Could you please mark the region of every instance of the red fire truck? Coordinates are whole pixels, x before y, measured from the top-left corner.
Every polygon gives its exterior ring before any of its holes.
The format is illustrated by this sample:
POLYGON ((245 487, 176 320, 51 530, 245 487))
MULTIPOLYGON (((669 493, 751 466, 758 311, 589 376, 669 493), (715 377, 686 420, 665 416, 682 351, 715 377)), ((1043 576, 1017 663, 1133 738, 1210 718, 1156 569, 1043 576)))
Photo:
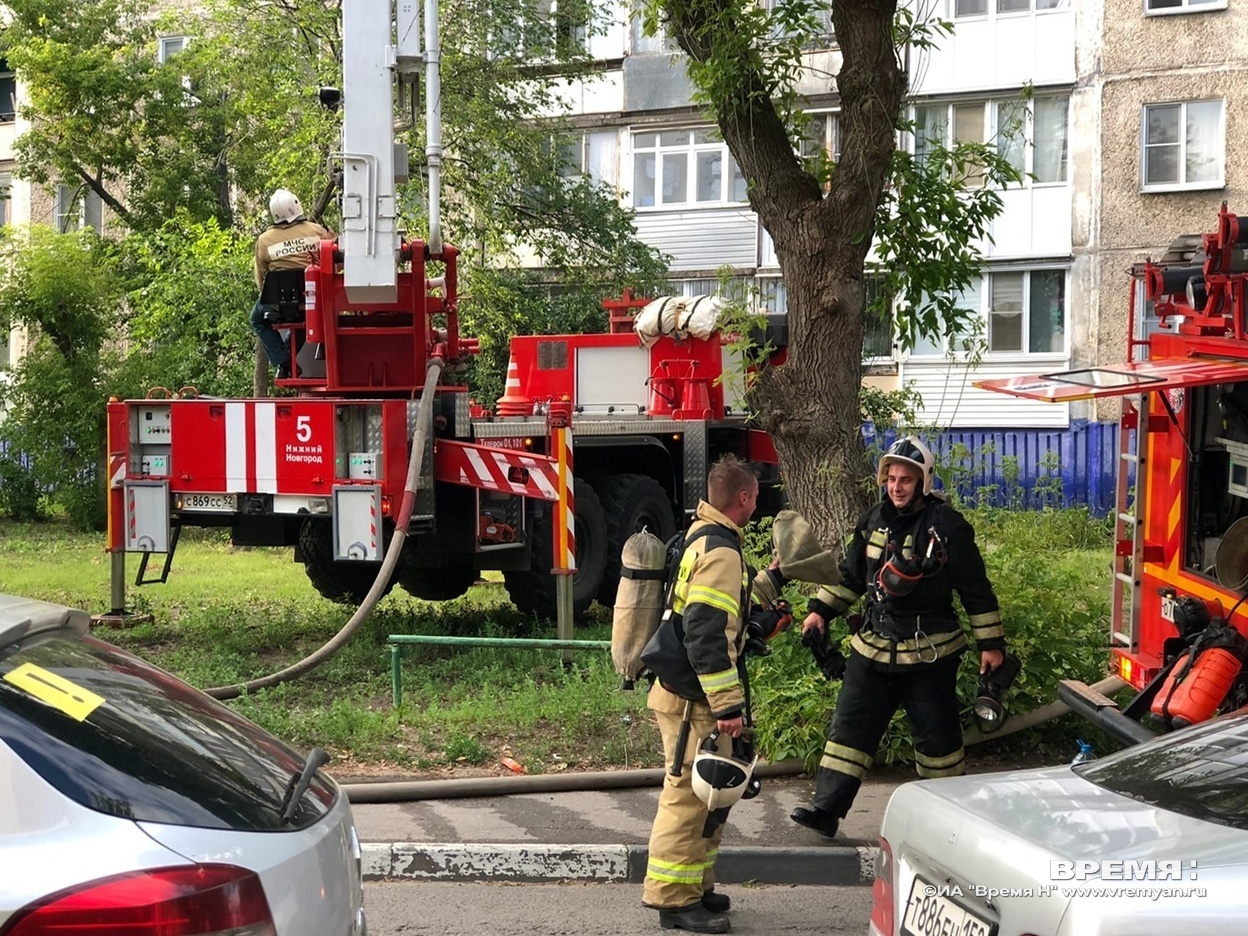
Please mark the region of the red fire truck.
POLYGON ((1248 679, 1242 667, 1248 647, 1248 451, 1248 224, 1222 206, 1214 232, 1179 238, 1161 259, 1140 264, 1133 271, 1128 335, 1135 336, 1137 281, 1163 328, 1146 339, 1130 338, 1127 363, 1060 373, 980 382, 978 386, 1030 399, 1056 402, 1111 397, 1122 397, 1111 632, 1112 671, 1139 692, 1123 708, 1081 683, 1062 684, 1061 699, 1126 742, 1150 737, 1154 731, 1184 726, 1248 704, 1248 679))
POLYGON ((667 335, 644 348, 633 330, 633 312, 646 303, 629 298, 605 303, 610 328, 602 334, 513 337, 506 392, 494 413, 475 406, 458 378, 477 345, 459 334, 457 250, 441 240, 438 201, 441 143, 436 0, 427 0, 422 24, 418 4, 344 2, 344 89, 321 97, 344 106, 341 234, 321 244, 316 262, 274 291, 278 321, 301 347, 289 378, 276 383, 297 395, 258 399, 206 399, 190 390, 109 404, 110 548, 114 556, 113 610, 124 609, 124 555, 139 554, 137 584, 165 580, 184 526, 225 527, 238 545, 291 546, 320 594, 359 603, 368 594, 396 522, 407 532, 393 580, 418 598, 447 599, 463 594, 483 570, 502 570, 512 601, 523 611, 551 617, 555 610, 555 516, 574 516, 574 610, 615 599, 622 542, 641 526, 666 539, 704 494, 707 467, 727 451, 764 465, 763 490, 775 493, 776 454, 767 435, 751 428, 731 389, 740 386, 740 361, 716 332, 701 338, 667 335), (393 142, 394 87, 404 99, 423 69, 426 82, 430 239, 403 241, 397 232, 395 180, 405 178, 404 153, 393 142), (426 437, 414 499, 406 497, 419 394, 433 393, 433 427, 426 437), (572 434, 569 460, 554 457, 564 429, 572 434), (163 556, 162 571, 148 579, 148 560, 163 556), (433 360, 441 361, 440 379, 425 387, 433 360))

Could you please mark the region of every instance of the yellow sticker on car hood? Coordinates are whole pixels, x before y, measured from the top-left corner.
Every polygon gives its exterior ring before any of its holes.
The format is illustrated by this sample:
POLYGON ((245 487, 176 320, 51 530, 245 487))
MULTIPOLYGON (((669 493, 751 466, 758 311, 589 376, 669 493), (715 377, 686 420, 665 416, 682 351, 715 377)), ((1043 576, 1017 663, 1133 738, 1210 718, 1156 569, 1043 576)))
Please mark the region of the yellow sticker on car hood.
POLYGON ((31 663, 26 663, 3 675, 5 680, 78 721, 83 721, 97 708, 105 702, 104 698, 52 672, 31 663))

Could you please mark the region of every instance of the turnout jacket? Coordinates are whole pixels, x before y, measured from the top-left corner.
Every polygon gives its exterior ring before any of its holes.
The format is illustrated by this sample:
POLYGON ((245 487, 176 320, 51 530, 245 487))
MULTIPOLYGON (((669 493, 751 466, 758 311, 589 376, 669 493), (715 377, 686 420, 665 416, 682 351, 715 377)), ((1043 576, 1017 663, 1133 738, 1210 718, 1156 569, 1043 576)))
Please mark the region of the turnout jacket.
MULTIPOLYGON (((750 571, 741 553, 742 533, 739 527, 707 502, 700 501, 692 524, 685 538, 686 546, 681 558, 672 592, 671 609, 677 633, 683 632, 684 651, 708 705, 716 718, 730 718, 744 711, 745 691, 743 683, 742 649, 746 634, 745 623, 749 608, 750 571)), ((677 692, 687 698, 689 692, 677 692)))
POLYGON ((257 289, 262 292, 265 276, 269 270, 305 269, 314 261, 321 240, 333 238, 333 234, 321 225, 306 219, 300 219, 296 221, 272 225, 259 235, 256 243, 254 269, 257 289))
POLYGON ((933 662, 963 652, 968 644, 952 600, 956 591, 967 616, 978 651, 1004 649, 1005 642, 999 607, 969 521, 938 497, 927 496, 916 510, 900 511, 887 498, 861 515, 839 569, 840 584, 821 587, 809 608, 827 619, 845 614, 860 597, 867 594, 862 625, 851 639, 852 649, 876 663, 895 668, 933 662), (932 553, 945 559, 934 563, 907 595, 890 594, 878 584, 879 571, 894 555, 902 565, 917 565, 927 553, 934 531, 939 541, 932 553))

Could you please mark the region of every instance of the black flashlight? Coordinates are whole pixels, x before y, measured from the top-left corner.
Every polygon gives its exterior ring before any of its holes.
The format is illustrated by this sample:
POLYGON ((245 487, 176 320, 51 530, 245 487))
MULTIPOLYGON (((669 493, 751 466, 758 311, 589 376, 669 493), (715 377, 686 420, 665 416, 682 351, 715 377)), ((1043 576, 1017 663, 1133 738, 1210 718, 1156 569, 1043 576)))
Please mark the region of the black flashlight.
POLYGON ((973 712, 983 733, 990 734, 999 729, 1004 723, 1006 717, 1003 706, 1003 699, 1021 670, 1021 663, 1018 658, 1006 652, 999 666, 988 672, 980 674, 976 699, 973 704, 973 712))

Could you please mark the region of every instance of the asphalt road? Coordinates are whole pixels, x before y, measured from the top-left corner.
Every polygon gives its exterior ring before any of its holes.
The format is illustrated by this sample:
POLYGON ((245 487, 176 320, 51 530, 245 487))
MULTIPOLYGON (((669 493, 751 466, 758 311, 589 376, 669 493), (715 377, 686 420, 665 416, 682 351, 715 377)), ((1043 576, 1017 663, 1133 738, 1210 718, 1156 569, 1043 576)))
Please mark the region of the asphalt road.
MULTIPOLYGON (((484 933, 502 933, 513 936, 629 936, 659 931, 657 912, 641 907, 641 885, 617 884, 507 884, 382 882, 365 882, 365 901, 369 936, 479 936, 484 933)), ((723 889, 733 900, 732 933, 836 936, 866 933, 871 907, 870 887, 786 886, 759 886, 731 885, 723 889)))

